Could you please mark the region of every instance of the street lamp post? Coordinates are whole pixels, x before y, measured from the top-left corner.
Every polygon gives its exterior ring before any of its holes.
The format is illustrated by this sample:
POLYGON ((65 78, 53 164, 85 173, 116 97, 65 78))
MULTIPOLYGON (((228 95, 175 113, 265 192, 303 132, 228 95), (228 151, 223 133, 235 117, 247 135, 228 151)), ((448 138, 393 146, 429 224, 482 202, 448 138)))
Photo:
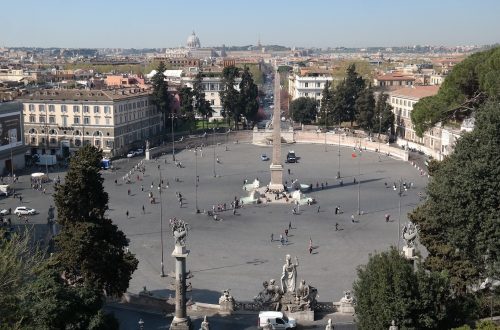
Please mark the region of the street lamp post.
POLYGON ((195 152, 195 202, 196 212, 197 214, 200 212, 198 206, 198 196, 197 198, 198 193, 198 189, 199 179, 197 169, 197 148, 199 147, 195 147, 194 154, 195 152))
POLYGON ((361 149, 361 140, 359 146, 358 164, 358 194, 357 192, 358 198, 358 204, 357 202, 358 210, 358 215, 361 215, 360 204, 360 185, 361 181, 360 174, 361 176, 360 167, 361 149))
POLYGON ((337 179, 340 179, 341 176, 340 171, 340 161, 341 153, 340 149, 341 129, 341 123, 340 118, 339 116, 339 121, 338 138, 338 166, 337 179))
POLYGON ((174 114, 172 109, 171 120, 171 129, 172 147, 172 158, 175 163, 175 148, 174 131, 174 114))
POLYGON ((378 142, 378 154, 379 152, 378 159, 380 163, 381 159, 380 153, 381 153, 380 147, 380 143, 381 127, 381 123, 382 115, 383 114, 379 113, 379 125, 378 142))
POLYGON ((401 177, 399 181, 398 194, 399 198, 398 203, 398 251, 400 251, 401 233, 401 203, 403 192, 403 181, 401 177))
POLYGON ((164 253, 163 232, 163 210, 162 193, 161 186, 162 178, 161 171, 160 167, 158 168, 159 172, 159 182, 160 186, 159 187, 160 211, 160 222, 161 252, 161 271, 160 275, 161 277, 165 277, 164 266, 164 253))
POLYGON ((216 152, 215 135, 215 126, 213 129, 213 135, 212 133, 213 139, 213 177, 216 177, 216 165, 215 167, 216 161, 216 152))

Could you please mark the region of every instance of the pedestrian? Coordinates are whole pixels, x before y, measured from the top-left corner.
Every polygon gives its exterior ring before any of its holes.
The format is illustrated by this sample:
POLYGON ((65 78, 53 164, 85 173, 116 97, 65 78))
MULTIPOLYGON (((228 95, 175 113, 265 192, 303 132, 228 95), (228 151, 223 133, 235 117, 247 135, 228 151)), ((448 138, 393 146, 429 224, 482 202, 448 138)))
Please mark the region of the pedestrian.
POLYGON ((337 205, 335 208, 335 215, 337 215, 339 211, 339 207, 337 205))
POLYGON ((271 234, 271 242, 275 241, 274 240, 274 236, 272 232, 271 234))
POLYGON ((126 217, 129 218, 129 212, 130 211, 126 210, 126 217))
POLYGON ((115 184, 116 186, 117 184, 117 179, 114 180, 115 184))
POLYGON ((291 171, 289 167, 288 169, 288 175, 292 174, 291 173, 291 171))
POLYGON ((318 214, 320 211, 320 206, 318 206, 317 211, 318 214))
POLYGON ((295 207, 294 207, 292 211, 292 214, 295 215, 297 214, 297 211, 295 207))
POLYGON ((353 179, 353 183, 356 184, 356 181, 357 183, 355 176, 353 179))
POLYGON ((338 231, 338 223, 336 223, 335 226, 335 231, 338 231))
POLYGON ((141 191, 144 191, 144 187, 141 183, 141 191))
POLYGON ((310 236, 309 245, 311 248, 312 246, 312 239, 310 236))
POLYGON ((280 242, 282 246, 284 245, 284 241, 283 234, 280 234, 280 242))
POLYGON ((22 203, 22 201, 23 197, 21 196, 19 196, 20 203, 22 203))
POLYGON ((128 190, 128 195, 132 194, 131 193, 131 190, 129 188, 128 190))
POLYGON ((323 191, 324 187, 324 184, 322 182, 321 184, 321 188, 323 191))
POLYGON ((142 209, 144 215, 145 213, 145 207, 143 204, 142 209))
POLYGON ((353 223, 355 222, 354 214, 352 214, 351 217, 352 224, 353 223))
POLYGON ((285 236, 288 237, 288 229, 285 229, 284 233, 285 231, 285 236))
POLYGON ((388 222, 389 222, 390 218, 390 214, 385 214, 385 221, 388 222))
MULTIPOLYGON (((290 230, 292 229, 292 225, 290 220, 288 227, 289 231, 290 230)), ((9 208, 9 210, 10 210, 10 209, 9 208)))
POLYGON ((313 248, 312 246, 309 246, 309 254, 312 254, 313 248))

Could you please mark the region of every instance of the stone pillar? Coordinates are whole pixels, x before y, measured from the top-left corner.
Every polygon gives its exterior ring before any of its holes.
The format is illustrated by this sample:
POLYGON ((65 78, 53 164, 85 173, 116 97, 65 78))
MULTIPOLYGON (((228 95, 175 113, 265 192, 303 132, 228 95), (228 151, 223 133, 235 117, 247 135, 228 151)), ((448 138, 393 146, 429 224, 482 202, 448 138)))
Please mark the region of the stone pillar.
POLYGON ((176 259, 175 282, 176 295, 175 298, 175 315, 172 321, 170 328, 172 330, 188 330, 192 329, 192 325, 190 319, 187 315, 186 308, 186 259, 189 253, 189 251, 182 245, 176 244, 172 256, 176 259))
POLYGON ((273 147, 272 162, 270 166, 271 176, 271 181, 268 187, 273 191, 284 191, 283 180, 283 167, 281 163, 281 121, 280 98, 280 79, 279 72, 276 71, 275 75, 274 96, 274 102, 273 123, 272 121, 273 129, 273 147))

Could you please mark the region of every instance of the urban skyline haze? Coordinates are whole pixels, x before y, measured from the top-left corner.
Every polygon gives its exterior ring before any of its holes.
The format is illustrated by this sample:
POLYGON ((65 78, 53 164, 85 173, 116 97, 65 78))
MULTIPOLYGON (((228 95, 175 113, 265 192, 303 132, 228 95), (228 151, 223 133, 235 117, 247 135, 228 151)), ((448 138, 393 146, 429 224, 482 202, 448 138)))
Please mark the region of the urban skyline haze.
POLYGON ((0 46, 16 47, 111 48, 166 48, 184 46, 188 35, 193 31, 199 36, 202 46, 241 45, 257 44, 259 37, 263 45, 277 44, 292 47, 350 47, 426 45, 476 45, 493 44, 499 42, 500 21, 496 17, 500 11, 500 1, 488 0, 475 1, 457 0, 434 1, 430 0, 412 1, 381 0, 376 2, 356 0, 349 1, 325 0, 298 1, 290 0, 240 2, 226 0, 175 2, 152 0, 137 2, 128 0, 118 1, 75 1, 49 0, 45 1, 25 0, 21 2, 11 1, 3 3, 2 28, 0 35, 0 46))

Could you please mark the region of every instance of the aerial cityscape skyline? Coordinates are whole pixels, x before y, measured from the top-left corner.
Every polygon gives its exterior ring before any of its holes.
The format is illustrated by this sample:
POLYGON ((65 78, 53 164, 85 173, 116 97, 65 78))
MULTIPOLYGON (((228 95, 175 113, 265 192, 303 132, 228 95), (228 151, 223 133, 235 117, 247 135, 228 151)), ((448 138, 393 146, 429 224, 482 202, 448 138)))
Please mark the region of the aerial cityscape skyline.
POLYGON ((186 35, 194 30, 203 42, 202 46, 241 45, 257 44, 259 40, 264 45, 277 44, 290 47, 354 47, 428 45, 454 46, 459 45, 484 45, 497 43, 500 26, 494 14, 500 11, 500 3, 488 0, 481 1, 480 6, 474 1, 421 1, 416 5, 387 0, 374 3, 359 1, 350 2, 314 0, 304 4, 279 1, 271 2, 255 1, 251 7, 225 0, 216 0, 207 5, 197 0, 193 1, 188 8, 182 3, 163 3, 152 0, 143 1, 139 6, 130 1, 123 1, 119 4, 93 1, 62 3, 58 1, 46 1, 42 7, 38 2, 28 0, 20 7, 19 3, 9 2, 3 4, 4 12, 22 12, 21 16, 8 14, 3 20, 3 29, 5 33, 0 36, 0 46, 13 47, 115 48, 169 48, 184 45, 186 35), (482 15, 470 15, 479 9, 482 15), (307 15, 314 15, 314 20, 308 20, 307 15), (243 18, 248 19, 248 24, 243 24, 243 18))

